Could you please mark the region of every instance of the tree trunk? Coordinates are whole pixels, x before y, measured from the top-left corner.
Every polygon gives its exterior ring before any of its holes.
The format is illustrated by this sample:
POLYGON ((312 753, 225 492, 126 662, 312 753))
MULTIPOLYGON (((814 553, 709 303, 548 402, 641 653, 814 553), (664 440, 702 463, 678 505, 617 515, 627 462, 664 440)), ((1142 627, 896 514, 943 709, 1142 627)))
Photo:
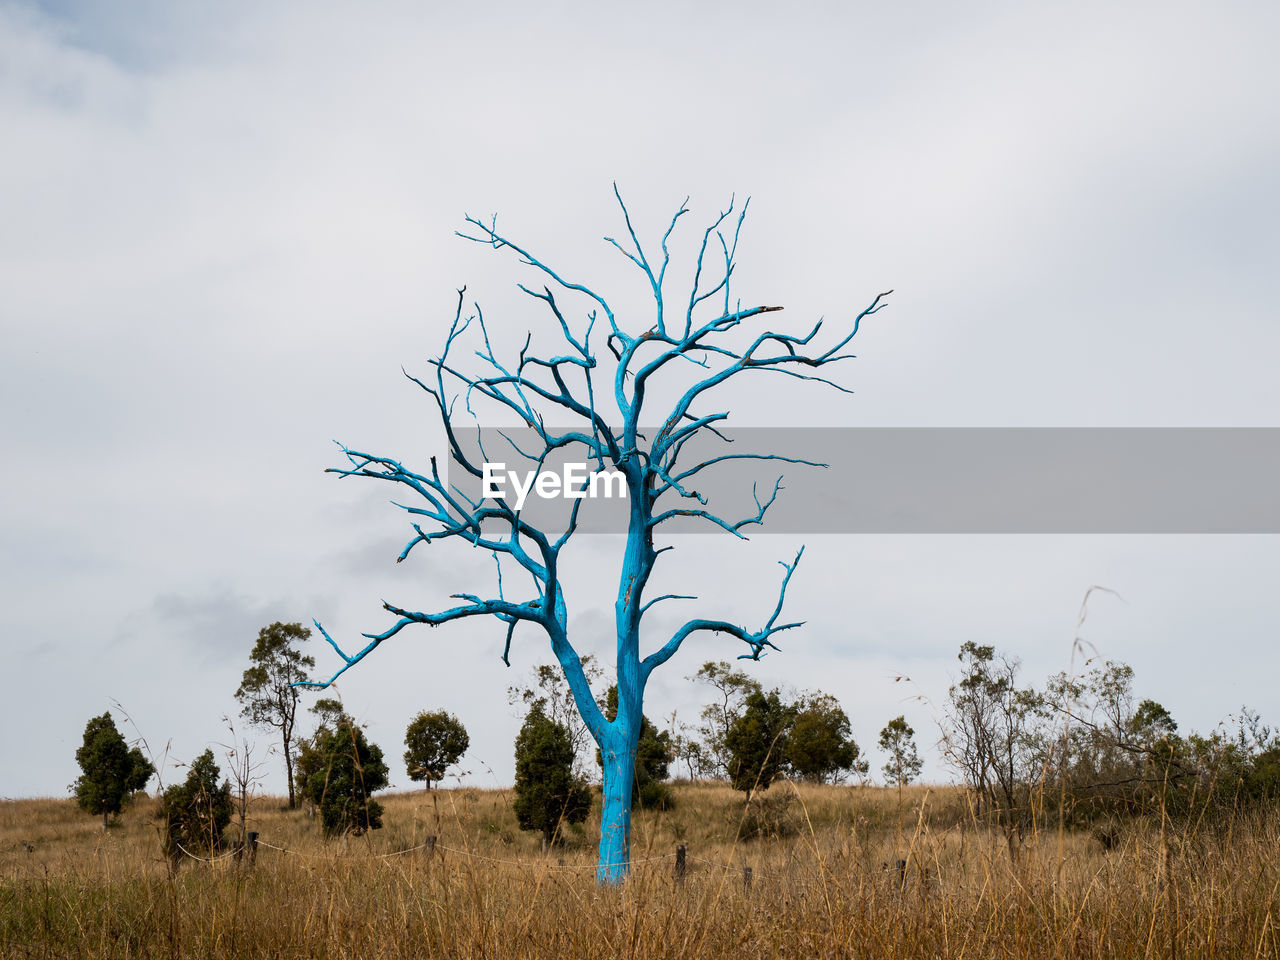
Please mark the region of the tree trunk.
POLYGON ((603 803, 597 877, 598 883, 616 885, 624 881, 629 871, 629 839, 636 747, 639 731, 639 720, 633 720, 634 731, 626 729, 621 716, 609 727, 602 750, 603 772, 603 803))
POLYGON ((284 753, 287 773, 288 787, 288 795, 289 799, 288 804, 290 810, 295 809, 296 805, 295 786, 294 781, 292 757, 290 747, 290 738, 287 734, 283 737, 284 753))

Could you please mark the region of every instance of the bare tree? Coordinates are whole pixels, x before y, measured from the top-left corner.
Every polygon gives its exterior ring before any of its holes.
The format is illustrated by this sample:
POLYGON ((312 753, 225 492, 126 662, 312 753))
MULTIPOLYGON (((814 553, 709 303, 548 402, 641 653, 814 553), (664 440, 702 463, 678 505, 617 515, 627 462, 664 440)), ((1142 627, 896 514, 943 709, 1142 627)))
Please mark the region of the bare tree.
POLYGON ((1020 660, 998 653, 993 646, 978 645, 970 641, 963 644, 958 658, 964 667, 961 677, 950 687, 946 711, 948 725, 946 758, 961 771, 967 785, 974 790, 978 812, 1000 825, 1005 832, 1011 859, 1016 859, 1016 850, 1026 825, 1028 792, 1041 775, 1040 754, 1035 750, 1037 725, 1044 712, 1044 700, 1032 690, 1017 687, 1020 660))
POLYGON ((265 763, 253 759, 254 746, 246 738, 237 736, 233 719, 224 716, 231 742, 218 744, 223 750, 232 787, 233 812, 239 832, 238 849, 242 851, 246 848, 248 840, 247 828, 249 807, 260 787, 265 763))
POLYGON ((551 331, 562 339, 551 349, 534 345, 533 333, 500 357, 478 303, 468 315, 463 288, 439 358, 429 361, 430 375, 409 378, 426 394, 444 429, 452 470, 481 482, 481 494, 469 496, 443 475, 436 457, 416 469, 384 455, 343 447, 346 464, 333 472, 390 482, 409 492, 414 534, 397 558, 404 561, 418 545, 452 540, 490 552, 495 559, 495 589, 488 595, 461 593, 444 609, 420 610, 384 603, 396 621, 349 654, 325 634, 343 662, 334 678, 410 625, 436 626, 465 618, 493 618, 506 628, 505 659, 518 629, 544 635, 573 695, 576 708, 603 757, 603 796, 597 877, 601 883, 620 883, 628 871, 633 776, 647 681, 693 634, 718 633, 744 643, 746 658, 759 659, 782 632, 802 626, 781 616, 786 590, 804 552, 785 562, 774 602, 756 629, 722 617, 694 616, 641 653, 641 618, 659 602, 697 599, 688 593, 645 596, 654 570, 672 544, 659 545, 677 519, 706 523, 737 537, 762 522, 782 488, 781 477, 750 508, 730 514, 697 489, 708 469, 749 460, 817 464, 768 452, 699 453, 691 441, 717 432, 730 415, 713 401, 731 378, 750 380, 766 374, 843 389, 827 373, 835 364, 852 358, 847 349, 863 321, 883 308, 886 294, 879 294, 820 346, 821 320, 798 335, 753 326, 780 306, 744 306, 731 295, 744 208, 734 220, 732 203, 702 231, 689 292, 673 303, 665 289, 672 233, 688 210, 683 204, 672 218, 652 259, 642 245, 620 196, 625 240, 605 239, 636 268, 653 303, 651 318, 628 324, 604 296, 551 266, 497 229, 496 221, 469 217, 464 238, 513 255, 537 278, 519 287, 545 309, 551 331), (573 541, 588 486, 604 477, 626 492, 627 523, 615 603, 617 715, 607 719, 593 694, 569 628, 569 607, 561 577, 563 553, 573 541), (547 458, 574 450, 583 458, 576 483, 564 477, 573 505, 566 519, 538 526, 521 512, 524 494, 505 494, 492 486, 494 461, 463 446, 460 435, 469 415, 479 426, 477 407, 497 417, 518 419, 533 438, 514 447, 541 483, 547 458), (561 299, 586 306, 585 320, 574 334, 561 299), (597 329, 613 362, 603 359, 591 343, 597 329), (469 331, 475 345, 461 354, 469 331))

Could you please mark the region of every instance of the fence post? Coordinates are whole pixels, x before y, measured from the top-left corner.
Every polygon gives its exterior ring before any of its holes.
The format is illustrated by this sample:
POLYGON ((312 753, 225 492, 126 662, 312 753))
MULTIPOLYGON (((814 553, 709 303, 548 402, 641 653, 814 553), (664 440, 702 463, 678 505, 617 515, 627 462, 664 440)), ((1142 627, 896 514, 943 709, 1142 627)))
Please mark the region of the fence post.
POLYGON ((676 854, 675 873, 675 878, 678 883, 684 882, 686 871, 686 845, 682 843, 677 846, 676 854))
POLYGON ((248 845, 248 862, 251 867, 256 864, 256 855, 259 833, 255 831, 251 831, 247 833, 248 845))
POLYGON ((744 892, 748 894, 750 893, 752 885, 753 873, 751 866, 744 866, 743 871, 744 892))
POLYGON ((426 835, 424 839, 424 859, 431 860, 434 855, 436 840, 436 835, 426 835))
POLYGON ((896 863, 898 883, 898 889, 901 890, 905 888, 906 872, 907 861, 904 859, 898 859, 896 863))

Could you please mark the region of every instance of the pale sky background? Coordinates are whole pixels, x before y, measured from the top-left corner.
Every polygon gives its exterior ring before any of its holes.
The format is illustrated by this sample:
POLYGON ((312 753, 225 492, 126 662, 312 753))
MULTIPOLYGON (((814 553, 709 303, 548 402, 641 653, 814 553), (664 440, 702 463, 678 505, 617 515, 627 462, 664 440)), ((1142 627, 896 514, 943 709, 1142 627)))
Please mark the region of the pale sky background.
MULTIPOLYGON (((459 285, 467 284, 508 352, 545 319, 515 295, 514 281, 532 279, 512 259, 454 238, 464 213, 492 215, 514 238, 645 318, 643 279, 599 239, 622 230, 609 184, 616 179, 650 243, 691 194, 672 284, 687 283, 690 243, 733 193, 753 198, 739 253, 742 300, 786 305, 773 327, 797 332, 823 314, 834 326, 891 286, 891 307, 865 325, 842 377, 853 398, 778 380, 732 395, 733 423, 940 426, 1279 426, 1280 188, 1280 9, 1274 3, 688 4, 175 3, 0 2, 0 431, 6 458, 0 509, 0 618, 7 695, 0 699, 0 796, 65 795, 86 719, 120 703, 155 753, 186 761, 220 740, 257 629, 274 620, 321 621, 342 640, 389 625, 379 598, 431 610, 457 589, 489 589, 490 559, 447 546, 396 567, 409 528, 381 486, 328 477, 337 439, 420 463, 437 451, 429 409, 399 373, 438 353, 459 285)), ((878 773, 877 730, 905 712, 938 779, 933 716, 966 639, 1020 655, 1030 682, 1069 666, 1078 605, 1092 583, 1124 596, 1094 596, 1084 634, 1105 655, 1135 667, 1137 693, 1163 701, 1183 727, 1207 732, 1244 703, 1280 721, 1276 537, 755 536, 748 545, 695 537, 666 558, 660 581, 706 597, 705 613, 758 624, 771 609, 781 559, 808 543, 786 610, 810 624, 752 670, 764 682, 836 694, 878 773)), ((504 691, 550 652, 529 630, 504 669, 501 624, 407 631, 342 679, 341 695, 385 750, 400 788, 403 728, 417 709, 447 707, 471 729, 468 783, 509 784, 518 720, 504 691)), ((617 540, 581 541, 570 562, 571 629, 586 651, 608 647, 617 540)), ((740 653, 729 639, 701 637, 653 676, 646 712, 693 720, 705 695, 685 679, 703 662, 740 653)), ((271 758, 265 787, 283 793, 282 764, 271 758)), ((310 645, 323 670, 337 663, 317 637, 310 645)))

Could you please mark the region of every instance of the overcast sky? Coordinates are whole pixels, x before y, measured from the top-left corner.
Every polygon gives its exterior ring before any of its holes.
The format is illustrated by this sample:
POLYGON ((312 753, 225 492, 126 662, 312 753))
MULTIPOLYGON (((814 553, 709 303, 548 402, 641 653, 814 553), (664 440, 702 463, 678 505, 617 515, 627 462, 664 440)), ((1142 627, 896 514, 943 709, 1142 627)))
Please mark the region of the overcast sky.
MULTIPOLYGON (((86 719, 121 704, 156 754, 187 761, 221 739, 257 629, 274 620, 321 621, 340 639, 387 626, 380 599, 432 610, 458 589, 488 589, 491 560, 447 546, 396 567, 409 528, 380 487, 326 476, 339 440, 420 463, 440 450, 427 405, 399 373, 438 354, 460 285, 484 305, 498 349, 510 354, 545 317, 520 301, 513 283, 533 279, 510 258, 455 238, 464 213, 489 217, 544 258, 616 298, 645 330, 643 279, 600 239, 621 229, 610 183, 619 182, 642 236, 654 242, 686 194, 692 213, 673 250, 684 283, 697 231, 734 196, 752 198, 737 267, 742 300, 782 304, 774 328, 801 331, 821 315, 838 326, 883 289, 897 292, 855 341, 859 358, 840 374, 854 396, 776 384, 731 394, 736 425, 1077 426, 1279 426, 1280 99, 1275 47, 1280 11, 1273 3, 873 4, 575 4, 0 2, 0 429, 7 461, 0 504, 0 621, 7 688, 0 704, 0 796, 65 795, 86 719)), ((754 623, 768 616, 781 560, 808 544, 787 608, 809 624, 751 670, 763 681, 839 696, 877 772, 876 731, 903 712, 928 753, 959 645, 970 638, 1021 656, 1029 682, 1069 666, 1078 605, 1092 583, 1123 596, 1095 595, 1084 634, 1105 656, 1133 664, 1138 694, 1163 701, 1184 729, 1209 730, 1245 703, 1280 722, 1276 537, 754 536, 748 545, 694 537, 666 556, 660 581, 705 596, 707 614, 754 623)), ((342 678, 341 695, 386 751, 401 788, 403 727, 417 709, 447 707, 471 729, 470 783, 509 784, 516 718, 504 690, 550 653, 529 631, 504 669, 500 624, 406 632, 342 678)), ((607 651, 618 540, 584 538, 569 561, 571 628, 586 650, 607 651)), ((685 680, 701 663, 740 653, 727 638, 700 638, 653 676, 646 712, 694 720, 703 693, 685 680)), ((285 790, 273 757, 265 786, 285 790)), ((337 658, 313 642, 322 669, 337 658)))

